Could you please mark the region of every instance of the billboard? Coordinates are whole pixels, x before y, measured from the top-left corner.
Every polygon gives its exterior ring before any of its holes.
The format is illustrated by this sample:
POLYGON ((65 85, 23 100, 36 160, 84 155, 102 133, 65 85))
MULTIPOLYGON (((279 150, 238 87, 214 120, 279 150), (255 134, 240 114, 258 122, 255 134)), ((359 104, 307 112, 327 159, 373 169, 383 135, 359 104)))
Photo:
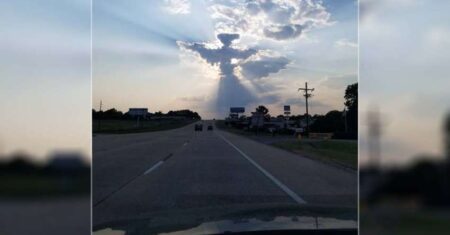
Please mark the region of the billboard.
POLYGON ((133 116, 144 116, 148 114, 148 109, 146 108, 129 108, 128 115, 133 116))
POLYGON ((230 113, 243 113, 245 112, 245 108, 243 107, 230 107, 230 113))
POLYGON ((291 114, 290 109, 290 105, 284 105, 284 114, 286 115, 290 115, 291 114))

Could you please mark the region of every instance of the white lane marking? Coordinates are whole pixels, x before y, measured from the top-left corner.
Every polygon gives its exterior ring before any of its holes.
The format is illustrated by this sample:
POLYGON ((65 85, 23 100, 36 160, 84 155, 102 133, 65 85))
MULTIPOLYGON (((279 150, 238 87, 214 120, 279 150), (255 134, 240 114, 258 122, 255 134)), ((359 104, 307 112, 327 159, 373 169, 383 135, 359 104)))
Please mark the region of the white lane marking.
POLYGON ((154 165, 146 171, 145 170, 144 175, 146 175, 153 171, 163 164, 164 162, 165 161, 160 161, 154 165))
POLYGON ((216 132, 218 136, 220 136, 222 139, 236 150, 246 159, 252 164, 266 176, 281 189, 287 194, 295 201, 299 204, 304 204, 308 203, 304 200, 293 191, 277 179, 248 156, 237 147, 224 137, 216 132))

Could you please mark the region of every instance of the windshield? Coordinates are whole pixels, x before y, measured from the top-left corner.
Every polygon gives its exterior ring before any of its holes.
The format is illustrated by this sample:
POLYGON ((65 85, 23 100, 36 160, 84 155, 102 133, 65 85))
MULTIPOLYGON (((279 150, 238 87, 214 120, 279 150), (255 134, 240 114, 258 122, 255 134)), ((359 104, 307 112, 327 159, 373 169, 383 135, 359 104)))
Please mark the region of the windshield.
POLYGON ((293 229, 356 228, 357 207, 357 104, 356 51, 351 42, 356 38, 357 4, 352 0, 338 1, 229 1, 165 1, 154 5, 141 1, 93 1, 93 225, 95 231, 145 231, 151 233, 167 233, 215 224, 224 232, 240 228, 239 223, 255 229, 289 228, 293 229), (340 61, 339 65, 329 62, 330 57, 340 61), (335 32, 345 35, 346 39, 336 38, 335 32), (307 40, 318 40, 325 44, 318 45, 307 40), (348 22, 337 28, 334 22, 348 22), (325 46, 329 58, 322 57, 325 46))

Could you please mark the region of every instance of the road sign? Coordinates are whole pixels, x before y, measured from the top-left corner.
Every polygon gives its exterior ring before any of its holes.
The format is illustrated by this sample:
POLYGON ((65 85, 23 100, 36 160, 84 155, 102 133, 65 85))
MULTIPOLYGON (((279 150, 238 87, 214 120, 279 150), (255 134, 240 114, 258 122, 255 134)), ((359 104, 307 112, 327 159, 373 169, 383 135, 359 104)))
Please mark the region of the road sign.
POLYGON ((245 112, 245 108, 243 107, 231 107, 230 109, 230 113, 243 113, 245 112))
POLYGON ((291 114, 290 109, 290 105, 284 105, 284 114, 286 115, 290 115, 291 114))

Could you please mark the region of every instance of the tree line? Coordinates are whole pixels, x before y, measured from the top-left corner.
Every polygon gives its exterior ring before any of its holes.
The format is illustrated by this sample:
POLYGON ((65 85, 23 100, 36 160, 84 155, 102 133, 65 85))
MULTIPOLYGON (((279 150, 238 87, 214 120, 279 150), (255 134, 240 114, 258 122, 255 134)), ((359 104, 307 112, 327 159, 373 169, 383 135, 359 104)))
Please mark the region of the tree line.
MULTIPOLYGON (((131 119, 135 118, 131 116, 127 113, 124 113, 114 108, 112 108, 105 111, 97 111, 94 109, 92 109, 92 115, 93 119, 131 119)), ((164 113, 160 111, 154 113, 150 113, 146 116, 149 118, 156 117, 184 117, 192 119, 201 119, 201 116, 196 112, 192 111, 188 109, 183 109, 185 110, 178 110, 172 111, 172 110, 166 113, 164 113)))

